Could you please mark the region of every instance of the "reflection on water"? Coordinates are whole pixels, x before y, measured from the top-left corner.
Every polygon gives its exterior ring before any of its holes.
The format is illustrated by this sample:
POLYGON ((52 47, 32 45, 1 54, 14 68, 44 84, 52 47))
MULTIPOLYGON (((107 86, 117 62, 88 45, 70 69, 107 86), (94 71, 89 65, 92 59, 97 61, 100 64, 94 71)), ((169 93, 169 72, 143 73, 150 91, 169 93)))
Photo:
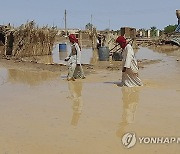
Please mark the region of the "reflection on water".
POLYGON ((161 59, 167 61, 169 61, 171 57, 174 57, 180 59, 180 49, 174 48, 173 47, 171 48, 155 47, 148 48, 140 47, 140 49, 136 51, 135 50, 135 54, 137 58, 138 59, 142 59, 153 60, 157 60, 161 59))
POLYGON ((83 103, 81 94, 82 92, 82 83, 81 81, 77 81, 73 82, 71 81, 69 82, 68 83, 69 89, 71 96, 72 97, 70 97, 73 103, 72 107, 73 111, 72 119, 71 121, 71 125, 77 126, 75 125, 77 125, 82 111, 83 103))
POLYGON ((6 83, 7 81, 7 69, 3 68, 0 67, 0 86, 6 83))
POLYGON ((53 64, 54 62, 53 57, 49 55, 45 56, 36 56, 32 57, 35 58, 38 63, 49 64, 53 64))
POLYGON ((135 114, 137 105, 139 102, 139 88, 137 87, 130 88, 126 87, 123 87, 121 88, 122 92, 123 110, 122 117, 122 121, 120 123, 119 128, 116 133, 116 134, 118 137, 122 137, 126 131, 126 127, 130 124, 134 122, 135 114))
MULTIPOLYGON (((71 48, 70 44, 67 43, 67 51, 60 51, 59 53, 59 44, 55 45, 53 51, 52 50, 52 55, 40 56, 35 56, 32 58, 35 58, 38 63, 53 64, 53 63, 66 65, 68 63, 63 60, 70 54, 71 50, 71 48)), ((147 48, 141 47, 140 48, 140 49, 136 51, 135 49, 135 51, 137 59, 141 59, 154 60, 164 59, 166 55, 161 53, 155 52, 152 50, 147 48)), ((81 55, 81 60, 82 64, 94 64, 98 62, 98 57, 97 50, 92 50, 92 48, 82 48, 81 55)))
POLYGON ((158 52, 162 54, 164 54, 168 56, 174 56, 179 58, 180 56, 180 49, 178 48, 179 49, 175 48, 173 50, 173 46, 172 48, 166 48, 156 47, 151 48, 156 52, 158 52))
POLYGON ((68 53, 66 52, 59 52, 59 60, 65 61, 64 60, 68 55, 68 53))
POLYGON ((97 49, 96 49, 92 51, 92 56, 90 60, 90 64, 96 64, 97 63, 99 58, 97 49))
POLYGON ((135 52, 136 58, 139 59, 143 59, 154 60, 158 60, 164 58, 162 54, 155 52, 153 52, 153 50, 147 48, 141 47, 140 48, 140 49, 136 51, 135 52))
MULTIPOLYGON (((67 44, 67 51, 60 51, 59 53, 58 43, 54 48, 52 54, 53 55, 39 56, 34 56, 35 59, 38 63, 53 64, 53 63, 66 65, 68 63, 63 60, 70 54, 71 49, 70 44, 67 44)), ((105 62, 99 62, 98 59, 98 54, 97 50, 92 50, 92 48, 82 48, 81 55, 81 63, 84 64, 97 64, 97 62, 101 64, 101 63, 103 64, 105 62)), ((137 59, 157 60, 164 58, 162 59, 164 59, 166 55, 163 56, 162 53, 155 52, 152 50, 147 48, 141 47, 139 50, 135 51, 137 59)))
POLYGON ((47 71, 39 71, 41 72, 35 71, 24 70, 12 69, 8 69, 8 75, 7 80, 12 83, 22 83, 30 85, 37 85, 42 82, 45 81, 57 78, 59 75, 56 73, 51 72, 47 71))
MULTIPOLYGON (((38 63, 52 64, 54 63, 58 64, 62 64, 66 65, 67 64, 64 60, 70 53, 71 52, 71 48, 70 44, 67 43, 67 51, 59 51, 59 44, 56 44, 54 47, 53 52, 52 50, 52 55, 38 56, 34 56, 34 57, 38 63)), ((93 52, 92 48, 82 48, 81 55, 81 63, 84 64, 90 64, 92 60, 93 56, 93 52)))
POLYGON ((93 54, 94 50, 93 52, 92 48, 84 48, 82 49, 81 60, 82 64, 90 64, 91 62, 92 57, 93 59, 93 54))

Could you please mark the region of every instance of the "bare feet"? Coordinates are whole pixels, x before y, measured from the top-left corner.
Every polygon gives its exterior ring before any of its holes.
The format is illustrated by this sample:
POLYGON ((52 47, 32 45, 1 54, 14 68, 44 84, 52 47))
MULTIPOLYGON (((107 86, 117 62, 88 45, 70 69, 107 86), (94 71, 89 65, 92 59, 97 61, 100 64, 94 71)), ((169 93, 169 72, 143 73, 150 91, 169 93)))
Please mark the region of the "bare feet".
POLYGON ((75 81, 75 78, 73 77, 69 78, 67 78, 67 81, 75 81))

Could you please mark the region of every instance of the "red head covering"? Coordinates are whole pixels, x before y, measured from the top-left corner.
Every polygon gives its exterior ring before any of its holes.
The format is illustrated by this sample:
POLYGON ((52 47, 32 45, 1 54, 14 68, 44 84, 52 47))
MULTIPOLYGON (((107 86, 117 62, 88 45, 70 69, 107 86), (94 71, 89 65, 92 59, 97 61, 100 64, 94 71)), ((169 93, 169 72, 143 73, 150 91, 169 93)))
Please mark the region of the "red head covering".
POLYGON ((74 43, 78 43, 78 40, 74 34, 71 34, 67 37, 69 37, 70 42, 74 43))
POLYGON ((125 49, 123 48, 125 48, 127 44, 126 40, 123 36, 119 36, 116 40, 116 42, 120 44, 121 48, 125 49))

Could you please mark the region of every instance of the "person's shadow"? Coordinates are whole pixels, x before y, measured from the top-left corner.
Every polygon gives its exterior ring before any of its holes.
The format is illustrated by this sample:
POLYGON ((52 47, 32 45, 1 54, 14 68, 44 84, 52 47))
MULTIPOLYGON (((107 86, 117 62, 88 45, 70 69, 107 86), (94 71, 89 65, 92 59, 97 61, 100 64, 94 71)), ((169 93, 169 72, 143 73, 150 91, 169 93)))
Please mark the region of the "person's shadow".
POLYGON ((139 102, 139 89, 140 91, 139 87, 135 87, 131 88, 127 87, 122 87, 122 95, 123 109, 121 121, 119 124, 119 127, 116 133, 117 136, 122 138, 122 137, 126 132, 127 127, 132 123, 134 123, 135 117, 136 108, 139 102))
POLYGON ((123 84, 121 80, 120 81, 108 82, 103 82, 106 84, 114 84, 118 86, 119 87, 123 87, 123 84))
POLYGON ((73 104, 72 106, 73 112, 71 123, 71 125, 77 126, 75 125, 77 125, 82 111, 83 103, 81 94, 82 90, 82 82, 80 81, 70 81, 68 82, 69 90, 71 95, 70 99, 72 100, 73 104))

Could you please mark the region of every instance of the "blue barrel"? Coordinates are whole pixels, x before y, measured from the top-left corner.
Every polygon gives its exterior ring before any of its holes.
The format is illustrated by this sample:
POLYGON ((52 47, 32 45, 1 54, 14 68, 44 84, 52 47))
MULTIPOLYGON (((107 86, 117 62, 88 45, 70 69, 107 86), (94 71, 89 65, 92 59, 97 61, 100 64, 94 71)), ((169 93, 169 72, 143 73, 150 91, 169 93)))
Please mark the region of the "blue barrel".
POLYGON ((62 52, 60 51, 65 52, 67 51, 67 45, 64 43, 60 44, 59 45, 59 52, 62 52))
POLYGON ((101 46, 103 47, 99 47, 98 52, 99 57, 99 61, 109 61, 109 48, 105 46, 101 46))

